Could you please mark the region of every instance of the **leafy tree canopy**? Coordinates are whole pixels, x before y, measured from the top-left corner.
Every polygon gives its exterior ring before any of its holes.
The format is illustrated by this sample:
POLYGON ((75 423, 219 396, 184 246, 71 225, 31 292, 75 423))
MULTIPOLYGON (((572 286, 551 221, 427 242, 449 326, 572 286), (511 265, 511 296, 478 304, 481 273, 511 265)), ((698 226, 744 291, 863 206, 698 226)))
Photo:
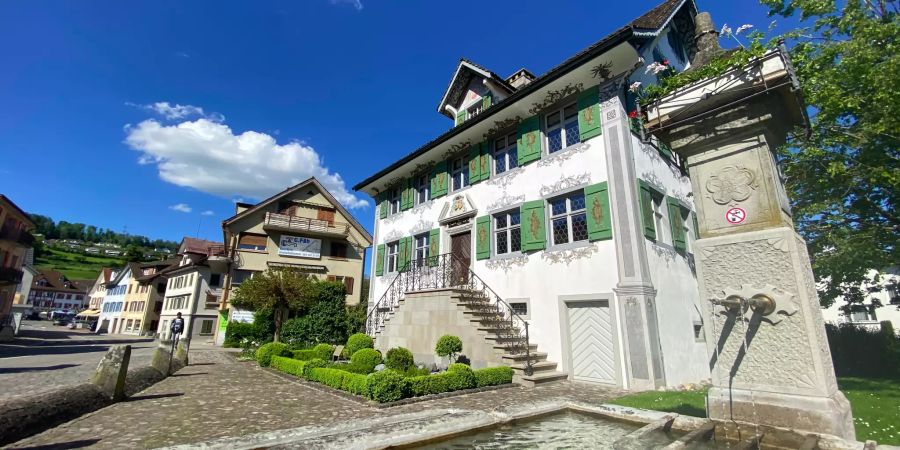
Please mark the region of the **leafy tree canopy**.
POLYGON ((900 218, 896 210, 900 193, 900 78, 900 53, 897 46, 900 41, 900 9, 898 0, 760 0, 773 14, 788 17, 796 15, 809 26, 787 33, 791 56, 811 112, 811 136, 797 132, 780 154, 788 188, 792 195, 795 223, 809 244, 814 270, 820 283, 820 299, 827 307, 841 296, 851 304, 860 302, 874 289, 867 286, 868 272, 896 266, 899 260, 900 218))
POLYGON ((280 341, 281 329, 285 316, 289 311, 304 314, 310 309, 316 298, 316 282, 307 275, 291 268, 271 268, 262 272, 243 282, 235 291, 231 301, 235 307, 256 311, 263 310, 273 310, 275 324, 274 341, 280 341))

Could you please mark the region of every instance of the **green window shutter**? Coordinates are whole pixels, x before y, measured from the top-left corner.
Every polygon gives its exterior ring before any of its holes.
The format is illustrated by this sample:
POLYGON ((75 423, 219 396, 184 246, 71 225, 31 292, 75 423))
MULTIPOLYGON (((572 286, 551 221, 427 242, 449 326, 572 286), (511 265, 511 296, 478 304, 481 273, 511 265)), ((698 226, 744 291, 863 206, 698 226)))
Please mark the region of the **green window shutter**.
POLYGON ((406 237, 402 237, 399 242, 397 265, 397 272, 404 272, 409 269, 410 255, 410 242, 408 241, 412 238, 406 237))
POLYGON ((539 250, 546 248, 545 223, 545 206, 543 200, 536 200, 523 203, 520 210, 521 218, 521 227, 522 251, 539 250))
POLYGON ((482 98, 482 110, 485 110, 489 108, 492 104, 492 92, 488 91, 482 98))
POLYGON ((449 177, 447 170, 447 161, 442 161, 437 163, 432 170, 431 179, 431 187, 430 196, 432 200, 447 194, 448 189, 449 177))
POLYGON ((380 243, 377 247, 376 255, 375 268, 375 272, 376 276, 381 276, 384 274, 385 252, 385 245, 380 243))
POLYGON ((469 181, 471 185, 481 181, 480 168, 481 168, 480 161, 480 143, 471 147, 468 154, 468 160, 469 181))
POLYGON ((684 253, 686 249, 684 227, 684 220, 682 214, 682 206, 678 200, 667 196, 666 198, 670 224, 673 246, 680 253, 684 253))
POLYGON ((440 253, 440 229, 432 229, 429 234, 429 253, 428 266, 436 266, 438 262, 438 256, 440 253))
POLYGON ((455 124, 457 126, 463 123, 466 119, 466 110, 461 110, 457 112, 455 124))
POLYGON ((387 218, 389 209, 389 204, 388 199, 386 193, 382 193, 379 197, 380 198, 379 207, 379 215, 381 219, 387 218))
POLYGON ((578 111, 578 122, 581 142, 599 135, 602 133, 600 117, 599 94, 599 87, 595 86, 580 93, 577 100, 578 111))
POLYGON ((585 193, 587 212, 587 222, 589 237, 590 240, 604 240, 612 238, 612 232, 608 189, 608 185, 606 181, 601 183, 592 185, 585 187, 585 193))
POLYGON ((650 187, 644 180, 638 180, 638 188, 639 200, 641 211, 641 215, 643 226, 643 232, 646 238, 656 241, 656 233, 653 209, 653 201, 650 187))
POLYGON ((482 181, 490 179, 491 174, 491 143, 489 140, 482 143, 481 145, 480 166, 481 164, 480 172, 482 181))
POLYGON ((489 259, 491 255, 491 216, 481 216, 476 219, 476 259, 478 260, 489 259))
POLYGON ((691 212, 691 217, 693 225, 693 235, 695 240, 699 239, 699 227, 697 217, 695 212, 691 212))
POLYGON ((518 125, 517 154, 518 165, 521 166, 540 159, 542 144, 540 121, 540 116, 535 115, 524 120, 518 125))
POLYGON ((401 210, 406 210, 412 208, 414 202, 413 187, 413 181, 411 178, 407 178, 405 183, 405 187, 402 191, 401 196, 401 210))

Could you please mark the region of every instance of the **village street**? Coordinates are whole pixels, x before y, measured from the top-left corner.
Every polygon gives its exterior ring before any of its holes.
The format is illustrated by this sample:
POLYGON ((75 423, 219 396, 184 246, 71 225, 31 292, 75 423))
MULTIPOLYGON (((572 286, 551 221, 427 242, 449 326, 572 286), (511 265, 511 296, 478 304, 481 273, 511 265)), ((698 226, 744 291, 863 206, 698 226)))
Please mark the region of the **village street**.
POLYGON ((37 394, 63 386, 70 386, 88 381, 94 372, 98 363, 111 345, 120 344, 128 344, 132 345, 131 366, 137 367, 149 364, 155 344, 153 339, 145 337, 114 335, 97 335, 87 330, 70 330, 63 326, 54 326, 51 321, 24 321, 19 335, 13 341, 0 343, 0 401, 16 396, 37 394))

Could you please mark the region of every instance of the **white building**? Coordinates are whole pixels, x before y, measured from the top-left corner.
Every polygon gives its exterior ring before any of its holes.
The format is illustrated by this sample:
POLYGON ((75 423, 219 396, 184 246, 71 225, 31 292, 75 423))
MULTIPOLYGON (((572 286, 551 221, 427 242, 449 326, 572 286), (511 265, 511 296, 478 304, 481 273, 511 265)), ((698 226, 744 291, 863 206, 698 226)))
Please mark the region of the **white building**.
POLYGON ((102 299, 100 305, 100 313, 97 326, 95 331, 98 333, 106 333, 117 334, 122 332, 123 326, 121 315, 124 308, 125 296, 132 277, 133 269, 137 266, 136 263, 129 263, 117 272, 113 272, 111 280, 106 286, 107 290, 105 295, 102 299))
POLYGON ((167 282, 157 334, 164 338, 170 338, 170 328, 173 319, 181 312, 185 327, 182 338, 188 338, 192 341, 213 341, 219 314, 219 304, 221 299, 224 274, 227 273, 227 261, 222 252, 224 246, 220 243, 185 237, 180 244, 177 255, 181 258, 180 263, 163 271, 167 278, 167 282))
POLYGON ((838 298, 830 307, 823 309, 823 317, 825 321, 836 325, 848 323, 874 330, 880 329, 880 322, 885 321, 891 322, 895 331, 900 337, 900 289, 900 269, 892 268, 881 272, 869 271, 870 286, 880 285, 881 290, 870 295, 860 304, 850 306, 849 311, 845 309, 846 303, 842 298, 838 298), (877 275, 879 280, 875 281, 877 275))
MULTIPOLYGON (((627 117, 635 102, 627 88, 635 81, 656 81, 643 67, 655 61, 683 70, 689 62, 696 7, 692 1, 669 0, 537 78, 523 69, 506 78, 462 59, 437 109, 456 123, 450 130, 355 186, 377 200, 369 331, 384 342, 411 347, 417 359, 434 350, 430 329, 440 336, 443 318, 416 329, 416 318, 405 317, 402 310, 422 307, 414 302, 398 302, 396 297, 429 287, 445 259, 428 261, 428 256, 451 254, 472 276, 450 269, 453 279, 478 279, 529 324, 528 341, 542 360, 531 379, 536 382, 564 377, 633 389, 673 386, 709 378, 692 248, 696 233, 690 182, 680 161, 661 143, 644 142, 627 117), (434 270, 409 270, 430 265, 434 270)), ((501 342, 483 323, 470 325, 489 341, 501 342)), ((509 352, 493 361, 511 361, 509 352)))

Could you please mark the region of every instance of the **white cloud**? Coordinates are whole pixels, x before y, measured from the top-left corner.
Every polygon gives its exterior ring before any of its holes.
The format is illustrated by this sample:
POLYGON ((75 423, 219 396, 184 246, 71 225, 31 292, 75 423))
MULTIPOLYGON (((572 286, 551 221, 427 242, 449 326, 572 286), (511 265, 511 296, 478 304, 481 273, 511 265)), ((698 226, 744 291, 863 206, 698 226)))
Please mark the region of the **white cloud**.
POLYGON ((330 0, 332 4, 348 4, 352 6, 358 11, 362 10, 363 8, 363 4, 362 6, 361 0, 330 0))
POLYGON ((186 213, 190 213, 193 209, 188 205, 184 203, 179 203, 169 207, 169 209, 180 212, 186 213))
POLYGON ((350 208, 367 207, 368 202, 355 196, 347 189, 341 176, 325 167, 321 157, 311 146, 298 142, 280 144, 269 134, 251 131, 236 134, 225 124, 202 118, 171 125, 165 125, 153 119, 146 120, 134 126, 126 126, 126 144, 140 153, 139 164, 156 164, 161 179, 178 186, 191 187, 204 192, 228 198, 248 198, 263 199, 314 175, 341 203, 350 208))
POLYGON ((216 214, 214 212, 210 210, 206 210, 201 213, 201 215, 206 216, 212 216, 216 214))
POLYGON ((126 101, 126 105, 135 107, 153 112, 169 120, 179 120, 191 117, 202 117, 215 122, 224 122, 225 118, 222 114, 213 112, 208 113, 204 111, 202 107, 191 105, 172 104, 168 102, 157 102, 150 104, 137 104, 126 101))

